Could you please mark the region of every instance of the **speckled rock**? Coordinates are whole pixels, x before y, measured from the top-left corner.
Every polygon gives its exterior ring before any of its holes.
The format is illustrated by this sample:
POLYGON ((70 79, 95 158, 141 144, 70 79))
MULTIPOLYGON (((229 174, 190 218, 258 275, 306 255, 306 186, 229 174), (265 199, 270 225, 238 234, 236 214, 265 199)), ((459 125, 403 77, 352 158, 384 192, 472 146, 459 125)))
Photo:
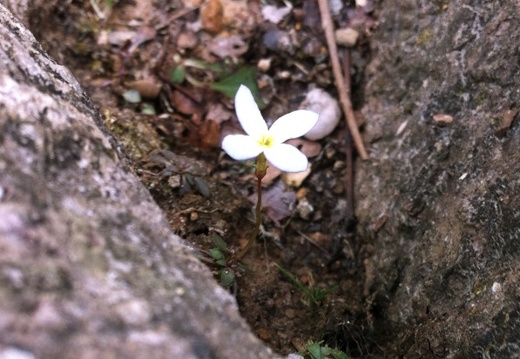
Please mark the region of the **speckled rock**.
POLYGON ((516 15, 520 9, 517 1, 472 1, 466 0, 421 2, 392 0, 380 2, 379 28, 372 41, 373 59, 366 73, 364 116, 367 120, 364 136, 369 148, 371 160, 357 165, 357 213, 359 234, 365 241, 366 296, 375 332, 383 333, 378 344, 384 354, 379 357, 427 358, 515 358, 520 356, 520 314, 518 269, 520 261, 520 120, 502 121, 520 105, 520 70, 519 66, 520 20, 516 15), (439 112, 454 119, 440 124, 433 119, 439 112))
POLYGON ((278 358, 255 337, 239 314, 235 300, 213 280, 211 273, 198 261, 180 238, 172 234, 163 215, 146 190, 125 165, 116 144, 107 138, 100 116, 69 71, 49 58, 29 31, 0 4, 0 190, 0 357, 5 358, 172 358, 194 359, 213 358, 231 359, 278 358))

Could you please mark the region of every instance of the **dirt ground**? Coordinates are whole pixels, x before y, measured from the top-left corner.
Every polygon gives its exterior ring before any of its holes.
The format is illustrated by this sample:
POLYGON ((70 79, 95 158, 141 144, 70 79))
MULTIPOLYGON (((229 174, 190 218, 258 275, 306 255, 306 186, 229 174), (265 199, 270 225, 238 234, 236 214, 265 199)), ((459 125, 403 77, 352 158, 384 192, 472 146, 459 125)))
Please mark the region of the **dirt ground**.
MULTIPOLYGON (((242 313, 258 336, 280 354, 295 353, 309 340, 322 341, 331 347, 343 350, 353 357, 367 357, 377 352, 378 337, 373 333, 363 294, 364 273, 360 264, 365 254, 359 251, 361 239, 354 236, 351 187, 353 150, 343 120, 332 134, 319 141, 302 140, 296 143, 309 155, 312 168, 305 178, 287 177, 271 169, 263 183, 264 207, 261 236, 251 251, 243 259, 244 268, 220 266, 215 263, 215 240, 223 239, 230 251, 243 247, 253 232, 256 186, 252 161, 243 163, 232 160, 219 148, 223 135, 241 131, 234 113, 232 98, 217 90, 211 84, 222 84, 236 73, 254 77, 266 106, 262 111, 265 117, 271 120, 299 107, 310 88, 319 87, 336 96, 317 4, 312 0, 295 1, 278 23, 268 21, 262 13, 266 5, 257 1, 210 0, 203 4, 196 0, 154 1, 82 1, 64 2, 31 14, 31 28, 48 52, 59 62, 70 68, 103 114, 107 126, 124 147, 134 170, 162 208, 174 231, 196 248, 201 258, 219 276, 231 272, 235 277, 227 277, 229 290, 236 295, 242 313)), ((362 36, 356 47, 349 51, 353 102, 356 109, 362 105, 363 69, 369 59, 367 32, 362 36)), ((334 17, 338 26, 356 25, 364 30, 375 16, 374 11, 358 12, 353 1, 347 3, 334 17)), ((269 1, 283 15, 286 3, 269 1)))

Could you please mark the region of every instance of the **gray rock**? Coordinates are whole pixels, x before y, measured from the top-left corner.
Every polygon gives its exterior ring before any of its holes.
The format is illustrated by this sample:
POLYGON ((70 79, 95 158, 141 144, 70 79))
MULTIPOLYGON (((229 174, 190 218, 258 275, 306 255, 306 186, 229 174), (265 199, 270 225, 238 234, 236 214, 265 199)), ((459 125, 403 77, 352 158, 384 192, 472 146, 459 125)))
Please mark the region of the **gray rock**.
POLYGON ((194 258, 188 246, 170 231, 167 222, 147 191, 125 165, 116 146, 105 134, 100 116, 69 71, 47 56, 30 32, 0 4, 0 190, 0 356, 8 358, 164 358, 200 359, 205 358, 277 358, 251 332, 239 314, 235 300, 215 282, 207 268, 194 258))
POLYGON ((373 327, 384 334, 384 341, 378 343, 388 357, 417 358, 511 358, 520 356, 520 306, 519 299, 520 227, 520 125, 516 115, 520 101, 520 75, 519 65, 520 22, 517 1, 393 1, 381 2, 380 27, 372 43, 374 58, 367 71, 366 103, 363 110, 372 161, 357 164, 357 214, 360 234, 365 240, 366 299, 371 312, 373 327), (433 119, 438 114, 450 115, 453 121, 440 124, 433 119), (408 124, 397 134, 402 123, 408 124))

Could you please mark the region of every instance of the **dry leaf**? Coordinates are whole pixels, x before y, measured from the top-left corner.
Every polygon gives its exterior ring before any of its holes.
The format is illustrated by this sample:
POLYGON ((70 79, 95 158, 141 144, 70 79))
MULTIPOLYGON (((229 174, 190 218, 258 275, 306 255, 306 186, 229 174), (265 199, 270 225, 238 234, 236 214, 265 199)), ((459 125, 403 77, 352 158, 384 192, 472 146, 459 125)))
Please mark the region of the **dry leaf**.
POLYGON ((194 48, 197 44, 198 43, 198 39, 194 32, 190 31, 186 31, 178 35, 177 42, 177 46, 181 49, 190 49, 194 48))
POLYGON ((236 58, 248 51, 248 45, 238 36, 229 36, 231 37, 221 38, 223 37, 213 39, 209 44, 209 48, 210 52, 214 54, 223 59, 229 57, 236 58))
POLYGON ((291 4, 287 3, 288 6, 282 8, 278 8, 275 6, 271 5, 267 5, 262 8, 262 15, 264 19, 275 24, 277 24, 286 16, 291 12, 292 8, 291 4))
POLYGON ((136 31, 113 31, 107 34, 103 32, 98 39, 98 43, 104 42, 105 40, 111 45, 121 47, 132 40, 136 35, 136 31), (106 39, 105 37, 106 34, 106 39))
POLYGON ((262 186, 265 188, 270 186, 276 178, 278 178, 282 173, 282 171, 275 167, 270 164, 269 163, 268 168, 266 174, 262 180, 262 186))
POLYGON ((200 141, 204 146, 213 147, 220 147, 220 126, 217 122, 209 120, 210 121, 206 120, 201 124, 199 132, 200 137, 200 141))
POLYGON ((292 139, 287 141, 286 143, 294 146, 300 149, 301 152, 309 158, 315 157, 320 153, 322 149, 322 145, 319 142, 308 140, 302 138, 298 138, 296 139, 292 139))
POLYGON ((155 77, 149 77, 144 79, 126 82, 125 84, 128 88, 133 89, 139 92, 143 97, 150 98, 155 98, 158 96, 161 89, 161 84, 155 77))
POLYGON ((200 14, 200 18, 202 25, 203 29, 211 33, 220 33, 223 29, 223 16, 224 10, 220 0, 209 0, 205 6, 201 7, 200 14))
POLYGON ((172 91, 170 98, 171 104, 174 110, 184 114, 192 114, 201 112, 200 105, 195 102, 189 97, 184 94, 180 91, 172 91))
POLYGON ((231 112, 228 110, 220 103, 214 104, 214 103, 210 105, 208 111, 206 115, 206 120, 209 120, 214 121, 220 124, 221 123, 230 119, 231 117, 231 112))
MULTIPOLYGON (((286 188, 282 181, 277 181, 272 187, 263 192, 262 206, 267 210, 267 216, 275 222, 277 223, 286 218, 291 214, 295 204, 296 196, 293 190, 289 188, 286 188)), ((252 203, 256 203, 257 199, 257 194, 255 193, 248 198, 252 203)))
POLYGON ((143 26, 138 29, 138 30, 135 35, 132 39, 131 44, 128 50, 130 52, 132 52, 138 47, 142 44, 148 41, 153 40, 156 36, 156 31, 153 27, 143 26))

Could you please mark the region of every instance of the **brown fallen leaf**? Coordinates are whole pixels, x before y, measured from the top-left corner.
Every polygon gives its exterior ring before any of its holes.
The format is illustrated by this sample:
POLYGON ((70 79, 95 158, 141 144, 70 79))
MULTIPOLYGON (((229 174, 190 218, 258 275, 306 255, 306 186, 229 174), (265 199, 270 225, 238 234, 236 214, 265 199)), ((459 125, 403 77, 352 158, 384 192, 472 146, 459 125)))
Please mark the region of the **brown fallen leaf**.
POLYGON ((321 152, 322 146, 319 142, 314 141, 301 138, 296 138, 298 139, 292 139, 287 141, 286 143, 294 146, 300 149, 300 151, 308 157, 310 158, 315 157, 321 152))
POLYGON ((154 99, 152 98, 157 98, 161 89, 161 84, 156 78, 152 77, 148 77, 143 79, 132 81, 126 82, 125 84, 128 88, 133 89, 137 91, 144 97, 154 99))
POLYGON ((213 39, 209 44, 209 48, 210 52, 222 59, 229 57, 236 58, 244 54, 248 49, 248 44, 243 41, 239 36, 232 36, 228 37, 221 37, 213 39))
POLYGON ((133 38, 129 47, 128 50, 130 53, 132 52, 142 44, 155 38, 157 34, 156 30, 152 27, 147 26, 143 26, 138 29, 138 30, 133 38))
POLYGON ((213 34, 220 33, 223 29, 223 18, 224 10, 220 0, 209 0, 205 6, 201 7, 200 14, 200 18, 203 29, 208 32, 213 34))
POLYGON ((178 48, 183 49, 191 49, 195 47, 198 43, 198 39, 194 32, 190 31, 186 31, 178 35, 177 42, 177 44, 178 48))
MULTIPOLYGON (((266 213, 269 218, 278 224, 282 220, 290 216, 294 207, 296 199, 295 193, 292 189, 288 188, 279 180, 270 188, 263 192, 262 203, 263 208, 266 209, 266 213)), ((248 197, 249 201, 256 204, 257 198, 257 192, 248 197)))
POLYGON ((200 142, 204 147, 220 147, 220 125, 215 121, 207 120, 202 122, 199 130, 200 142))
POLYGON ((171 93, 170 100, 171 104, 174 110, 184 114, 188 114, 201 113, 201 106, 192 99, 180 91, 174 91, 171 93))
POLYGON ((221 123, 230 119, 232 114, 230 110, 226 109, 222 104, 218 103, 213 103, 208 106, 208 111, 205 117, 207 121, 208 120, 214 121, 220 124, 221 123))
POLYGON ((111 45, 121 47, 132 40, 135 37, 136 33, 135 31, 114 31, 110 32, 102 31, 98 38, 98 45, 104 45, 107 43, 111 45))
POLYGON ((262 180, 262 187, 266 188, 270 186, 276 178, 278 178, 282 173, 282 171, 275 167, 270 164, 268 164, 268 168, 266 174, 262 180))

